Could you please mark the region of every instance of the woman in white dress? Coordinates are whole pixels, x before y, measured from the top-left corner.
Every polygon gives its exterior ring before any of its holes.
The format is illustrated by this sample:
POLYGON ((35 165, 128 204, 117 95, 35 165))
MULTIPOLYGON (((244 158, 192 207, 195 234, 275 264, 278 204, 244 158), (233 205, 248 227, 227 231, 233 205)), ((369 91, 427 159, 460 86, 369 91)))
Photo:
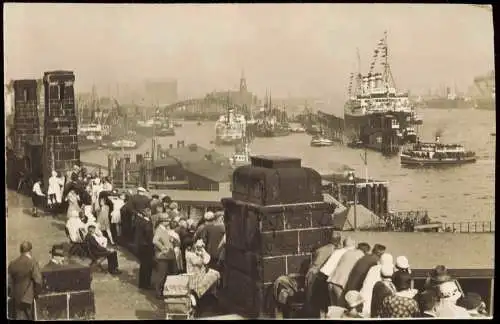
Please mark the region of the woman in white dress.
POLYGON ((192 246, 187 248, 186 253, 186 268, 187 272, 190 276, 190 289, 195 293, 198 300, 210 290, 215 288, 220 278, 220 274, 218 271, 208 268, 207 266, 210 261, 210 256, 205 249, 205 243, 200 239, 192 246))
POLYGON ((67 216, 68 220, 75 211, 79 213, 80 213, 81 209, 79 205, 80 198, 76 193, 74 190, 70 190, 66 197, 66 201, 68 202, 67 216))

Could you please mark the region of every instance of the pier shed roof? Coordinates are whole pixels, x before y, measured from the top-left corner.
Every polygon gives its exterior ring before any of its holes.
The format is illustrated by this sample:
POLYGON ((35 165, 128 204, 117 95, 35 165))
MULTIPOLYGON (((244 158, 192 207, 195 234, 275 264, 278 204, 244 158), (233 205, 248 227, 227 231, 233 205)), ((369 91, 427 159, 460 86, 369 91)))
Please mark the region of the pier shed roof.
POLYGON ((231 166, 218 164, 211 161, 204 160, 194 163, 189 163, 184 165, 184 169, 189 172, 193 173, 215 182, 228 182, 232 180, 232 176, 233 170, 231 166))

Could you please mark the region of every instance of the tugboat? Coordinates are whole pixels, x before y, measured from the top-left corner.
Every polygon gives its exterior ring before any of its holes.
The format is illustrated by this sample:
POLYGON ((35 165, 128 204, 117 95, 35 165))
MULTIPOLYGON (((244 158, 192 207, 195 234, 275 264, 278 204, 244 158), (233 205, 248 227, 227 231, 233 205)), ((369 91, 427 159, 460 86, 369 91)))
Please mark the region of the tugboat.
POLYGON ((401 165, 406 166, 414 166, 421 167, 428 166, 451 165, 456 165, 476 162, 476 156, 474 152, 465 150, 464 146, 457 144, 444 144, 440 143, 440 139, 437 135, 434 143, 424 143, 418 142, 408 149, 403 150, 400 156, 401 165))
POLYGON ((379 151, 387 155, 393 155, 399 153, 401 145, 415 143, 416 139, 415 132, 412 126, 422 122, 416 120, 415 109, 409 98, 409 93, 397 91, 388 59, 387 33, 385 33, 374 52, 374 59, 371 64, 368 74, 363 76, 359 71, 356 78, 351 74, 349 89, 349 99, 345 105, 344 116, 344 133, 347 138, 348 142, 362 141, 365 147, 379 151), (380 64, 383 68, 383 73, 374 72, 375 65, 381 58, 380 64), (355 90, 351 92, 354 79, 355 79, 355 90))
POLYGON ((312 139, 311 138, 310 146, 315 147, 320 147, 333 146, 335 142, 327 138, 322 134, 317 134, 319 135, 314 135, 312 139))

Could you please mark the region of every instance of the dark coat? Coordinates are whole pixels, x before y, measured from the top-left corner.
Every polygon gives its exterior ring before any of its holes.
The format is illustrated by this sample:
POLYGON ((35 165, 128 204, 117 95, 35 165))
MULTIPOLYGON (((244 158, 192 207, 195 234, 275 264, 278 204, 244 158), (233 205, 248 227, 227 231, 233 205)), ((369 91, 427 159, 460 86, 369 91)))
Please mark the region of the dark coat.
POLYGON ((38 294, 42 285, 42 277, 38 262, 32 258, 25 255, 22 255, 11 262, 8 267, 8 272, 10 279, 12 298, 17 303, 23 303, 32 304, 34 299, 38 294))
POLYGON ((218 258, 218 248, 221 241, 225 233, 225 228, 224 224, 220 223, 213 223, 209 222, 211 223, 207 223, 199 233, 198 239, 202 239, 206 245, 206 250, 214 260, 218 258))
POLYGON ((379 257, 376 255, 371 254, 367 254, 357 261, 350 273, 348 280, 345 287, 346 292, 351 290, 360 291, 362 287, 367 274, 370 268, 378 263, 379 257))
POLYGON ((90 253, 96 257, 103 257, 108 255, 109 251, 98 243, 94 237, 94 236, 89 233, 86 237, 86 241, 88 245, 89 251, 90 253))
POLYGON ((131 197, 130 198, 130 204, 132 211, 136 213, 142 211, 148 207, 150 207, 150 200, 147 196, 138 194, 136 194, 131 197))

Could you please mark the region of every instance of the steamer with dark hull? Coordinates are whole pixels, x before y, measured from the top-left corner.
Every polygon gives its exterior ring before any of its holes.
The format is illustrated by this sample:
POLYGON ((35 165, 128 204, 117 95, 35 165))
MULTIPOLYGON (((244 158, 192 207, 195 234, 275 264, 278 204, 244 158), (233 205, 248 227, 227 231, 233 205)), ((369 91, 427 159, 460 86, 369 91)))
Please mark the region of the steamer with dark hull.
POLYGON ((374 51, 374 55, 369 72, 365 75, 358 73, 356 77, 352 74, 349 86, 349 98, 345 105, 344 114, 344 135, 348 143, 360 141, 368 148, 376 150, 389 155, 397 154, 401 146, 408 143, 415 143, 417 139, 415 126, 421 122, 416 114, 415 109, 409 98, 408 92, 398 91, 395 85, 388 59, 387 35, 385 34, 374 51), (374 71, 375 65, 380 58, 383 72, 379 73, 374 71), (354 81, 355 88, 351 89, 354 81))

